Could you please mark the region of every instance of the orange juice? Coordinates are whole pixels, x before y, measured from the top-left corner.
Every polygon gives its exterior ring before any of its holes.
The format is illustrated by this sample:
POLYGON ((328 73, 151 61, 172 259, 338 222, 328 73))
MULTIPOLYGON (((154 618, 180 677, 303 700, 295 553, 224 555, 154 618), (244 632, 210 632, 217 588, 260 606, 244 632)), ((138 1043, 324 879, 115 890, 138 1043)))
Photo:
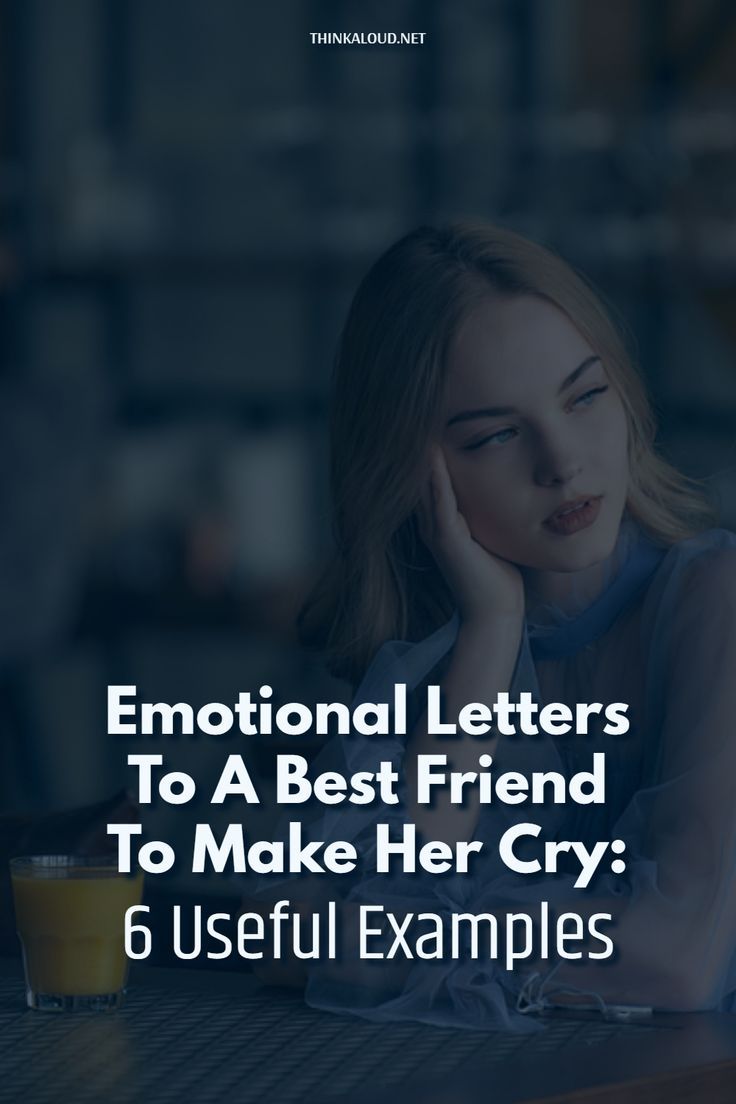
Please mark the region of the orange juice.
POLYGON ((78 868, 71 866, 65 871, 40 872, 15 862, 12 872, 17 928, 23 947, 28 988, 37 994, 54 994, 70 996, 115 994, 124 988, 128 963, 124 948, 124 922, 126 910, 141 901, 143 875, 127 876, 105 868, 78 868))

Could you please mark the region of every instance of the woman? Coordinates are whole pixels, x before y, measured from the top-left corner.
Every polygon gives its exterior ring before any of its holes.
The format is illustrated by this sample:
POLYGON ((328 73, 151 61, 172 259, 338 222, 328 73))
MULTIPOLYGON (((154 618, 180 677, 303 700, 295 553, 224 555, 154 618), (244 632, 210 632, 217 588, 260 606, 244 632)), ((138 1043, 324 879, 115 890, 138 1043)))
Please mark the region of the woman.
POLYGON ((340 346, 334 388, 331 459, 337 556, 301 618, 305 638, 327 650, 334 670, 358 683, 357 700, 389 700, 395 682, 415 689, 416 713, 407 741, 348 738, 327 752, 352 772, 391 756, 408 781, 402 808, 392 819, 414 821, 427 840, 485 840, 486 856, 469 876, 370 876, 375 823, 388 818, 386 807, 327 813, 316 834, 361 843, 367 871, 350 891, 348 907, 373 900, 397 911, 508 913, 544 898, 554 909, 613 915, 614 961, 549 961, 510 971, 489 960, 409 961, 374 972, 366 962, 312 968, 306 998, 317 1005, 382 1018, 409 1017, 450 1024, 526 1026, 518 1010, 531 990, 535 1003, 581 990, 602 1001, 671 1009, 730 1008, 736 985, 736 809, 731 790, 734 765, 732 670, 736 669, 736 539, 709 526, 708 511, 691 485, 656 454, 648 401, 620 339, 594 292, 564 262, 539 246, 492 226, 460 224, 445 230, 420 229, 395 244, 369 272, 355 296, 340 346), (416 754, 445 753, 455 770, 477 770, 479 753, 491 752, 496 770, 588 770, 595 750, 606 752, 606 803, 518 809, 470 801, 453 806, 443 794, 430 807, 417 801, 416 754), (621 740, 602 733, 530 739, 448 739, 431 735, 420 710, 427 683, 442 684, 445 719, 454 721, 463 705, 530 691, 537 702, 628 702, 629 733, 621 740), (514 877, 498 860, 495 846, 509 822, 532 819, 542 824, 544 839, 626 842, 625 873, 605 865, 585 892, 575 889, 573 864, 553 877, 514 877))

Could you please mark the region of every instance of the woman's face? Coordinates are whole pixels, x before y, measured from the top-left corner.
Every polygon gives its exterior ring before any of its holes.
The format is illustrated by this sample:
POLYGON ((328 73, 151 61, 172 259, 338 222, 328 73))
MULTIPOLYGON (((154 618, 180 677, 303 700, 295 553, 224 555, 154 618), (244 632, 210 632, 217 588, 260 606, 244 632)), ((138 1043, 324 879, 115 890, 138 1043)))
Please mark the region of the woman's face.
POLYGON ((450 351, 443 406, 442 446, 460 509, 475 540, 491 552, 517 564, 543 571, 576 571, 599 562, 613 551, 626 501, 628 483, 627 424, 623 406, 598 357, 564 313, 546 301, 532 296, 503 297, 490 295, 473 308, 462 323, 450 351))

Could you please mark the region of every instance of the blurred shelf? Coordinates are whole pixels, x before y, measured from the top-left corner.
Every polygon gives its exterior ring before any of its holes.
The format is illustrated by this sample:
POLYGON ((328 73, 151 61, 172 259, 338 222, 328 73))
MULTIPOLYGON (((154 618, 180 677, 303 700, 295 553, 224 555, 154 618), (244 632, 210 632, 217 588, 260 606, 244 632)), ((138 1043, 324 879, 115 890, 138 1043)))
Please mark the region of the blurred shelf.
POLYGON ((249 634, 260 641, 271 639, 292 648, 296 642, 294 621, 300 602, 292 593, 275 586, 247 592, 225 587, 214 594, 198 594, 192 589, 181 586, 156 584, 150 589, 137 589, 100 580, 89 583, 84 593, 76 626, 76 637, 84 639, 118 638, 130 633, 150 630, 198 633, 212 631, 244 640, 249 634))
MULTIPOLYGON (((106 288, 149 283, 233 285, 249 285, 270 288, 354 284, 385 245, 410 229, 409 224, 383 208, 372 210, 344 210, 329 217, 314 216, 310 232, 297 240, 274 240, 267 247, 258 242, 230 252, 204 248, 194 251, 163 248, 127 250, 121 246, 98 252, 50 251, 12 255, 16 282, 32 288, 76 287, 103 292, 106 288)), ((716 214, 693 211, 671 214, 661 210, 644 210, 636 214, 612 207, 576 214, 523 207, 506 209, 499 221, 561 250, 574 262, 601 272, 622 273, 636 282, 651 283, 682 278, 722 284, 736 278, 736 212, 716 214)), ((437 222, 452 221, 452 212, 440 210, 437 222)))
POLYGON ((72 286, 103 290, 106 284, 127 281, 158 281, 272 285, 279 286, 311 282, 320 277, 331 281, 358 274, 363 266, 363 257, 336 256, 314 252, 310 255, 298 254, 276 256, 272 254, 225 256, 165 256, 130 258, 116 256, 83 263, 67 262, 45 263, 26 262, 20 278, 31 284, 72 286))
POLYGON ((117 410, 118 421, 125 425, 136 427, 168 421, 216 418, 231 421, 253 428, 263 428, 292 423, 302 424, 322 421, 327 413, 328 404, 326 394, 300 393, 293 390, 279 394, 239 394, 226 391, 173 390, 154 394, 138 393, 125 395, 120 401, 117 410))

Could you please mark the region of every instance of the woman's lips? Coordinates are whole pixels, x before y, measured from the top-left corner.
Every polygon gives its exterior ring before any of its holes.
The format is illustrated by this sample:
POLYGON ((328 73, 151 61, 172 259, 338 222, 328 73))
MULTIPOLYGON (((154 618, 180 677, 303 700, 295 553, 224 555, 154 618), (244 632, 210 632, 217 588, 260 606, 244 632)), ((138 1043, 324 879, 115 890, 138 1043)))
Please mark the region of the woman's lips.
POLYGON ((580 498, 561 507, 544 522, 545 527, 559 535, 569 535, 592 525, 599 514, 602 496, 588 496, 580 498))

